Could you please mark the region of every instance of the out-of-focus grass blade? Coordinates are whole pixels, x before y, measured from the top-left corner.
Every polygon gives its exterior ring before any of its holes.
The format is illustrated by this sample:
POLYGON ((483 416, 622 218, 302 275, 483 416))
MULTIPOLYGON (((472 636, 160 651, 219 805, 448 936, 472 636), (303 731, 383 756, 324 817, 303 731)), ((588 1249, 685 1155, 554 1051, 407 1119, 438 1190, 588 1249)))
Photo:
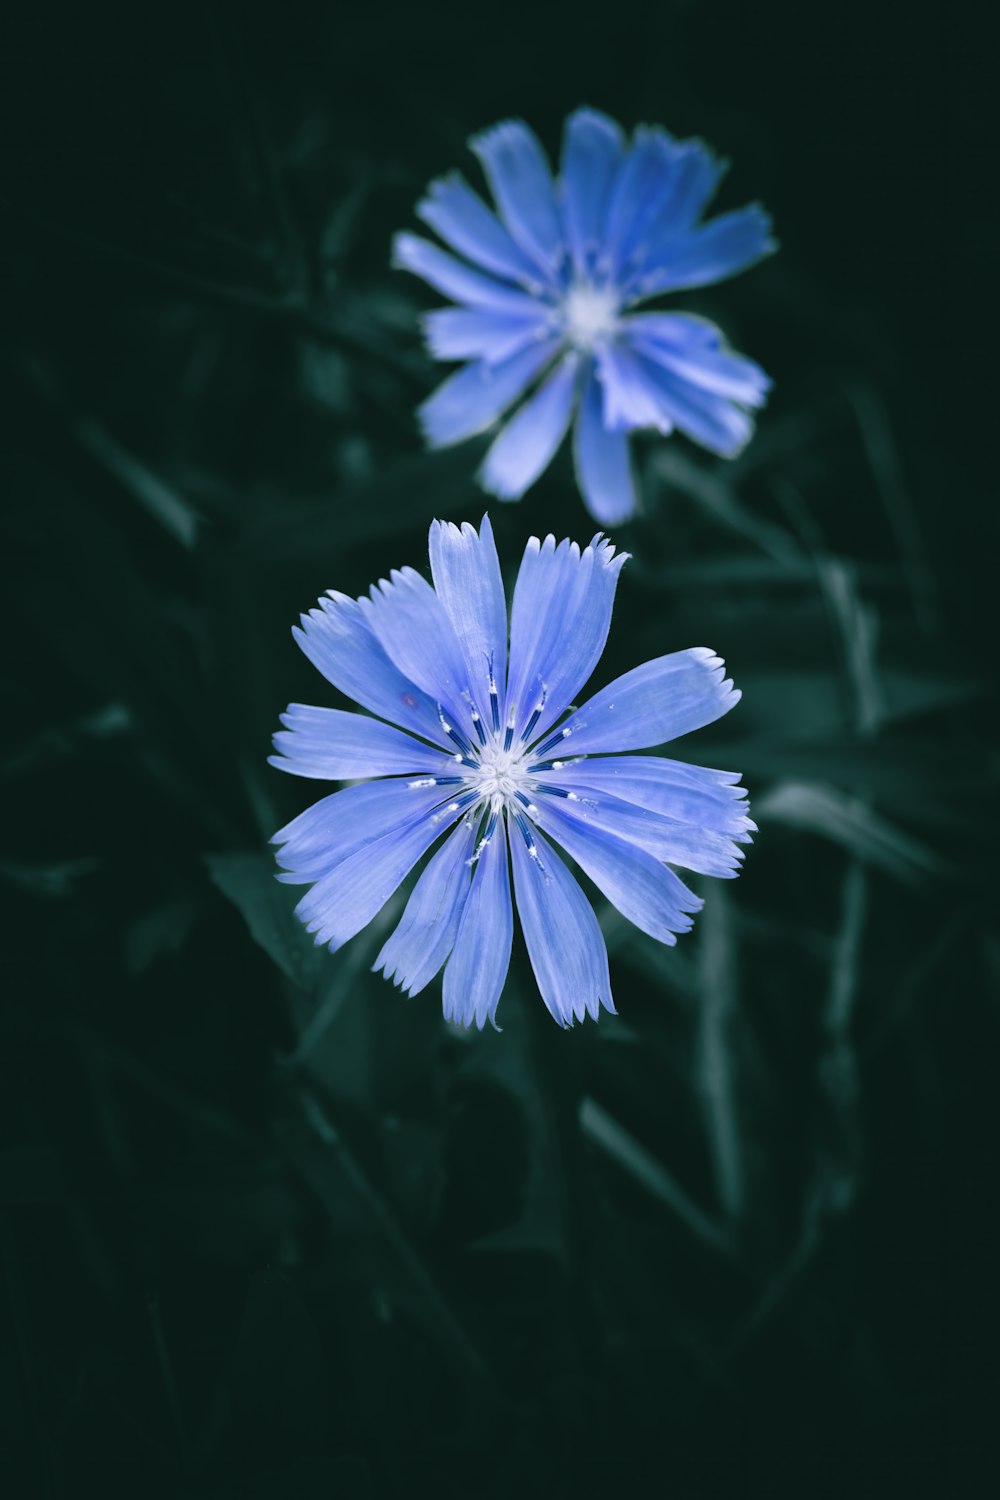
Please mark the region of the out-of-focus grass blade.
POLYGON ((334 1233, 342 1224, 340 1197, 343 1184, 353 1194, 363 1214, 383 1242, 396 1266, 400 1292, 421 1312, 427 1327, 476 1385, 490 1387, 495 1383, 485 1360, 428 1271, 424 1262, 317 1095, 303 1085, 298 1096, 302 1111, 298 1119, 288 1121, 279 1129, 282 1147, 291 1165, 328 1213, 334 1233))
POLYGON ((860 859, 907 883, 913 884, 929 877, 954 878, 955 872, 950 864, 922 842, 903 832, 865 803, 835 787, 818 783, 783 782, 755 800, 755 813, 760 825, 779 823, 791 828, 817 834, 843 847, 860 859))
POLYGON ((820 1083, 833 1119, 834 1136, 826 1175, 831 1176, 833 1196, 839 1201, 854 1195, 860 1147, 859 1080, 856 1050, 852 1040, 851 1023, 861 983, 861 956, 869 899, 869 878, 859 860, 850 860, 843 882, 839 928, 831 961, 828 993, 821 1016, 822 1044, 818 1067, 820 1083))
POLYGON ((20 363, 21 374, 37 396, 61 415, 81 448, 129 494, 166 533, 186 548, 193 548, 201 519, 184 497, 135 457, 94 418, 74 411, 51 371, 36 358, 20 363))
POLYGON ((856 740, 840 735, 817 745, 749 741, 713 747, 713 758, 722 766, 740 767, 748 781, 767 780, 837 784, 844 790, 875 797, 881 808, 892 808, 917 821, 930 821, 955 826, 956 809, 968 803, 979 819, 980 798, 989 795, 996 778, 983 747, 968 745, 960 759, 956 754, 954 742, 946 739, 908 738, 880 735, 874 739, 856 740))
POLYGON ((862 736, 874 733, 885 714, 884 692, 875 663, 875 650, 878 633, 878 619, 873 609, 860 599, 855 569, 839 559, 824 554, 820 564, 820 575, 825 595, 838 628, 844 659, 844 666, 852 700, 856 730, 862 736))
POLYGON ((678 1217, 695 1237, 718 1253, 731 1258, 735 1253, 735 1249, 725 1230, 708 1215, 675 1180, 659 1160, 630 1134, 613 1116, 591 1097, 583 1098, 580 1109, 580 1129, 624 1174, 678 1217))
POLYGON ((895 441, 885 404, 878 390, 868 380, 854 379, 845 383, 846 394, 857 422, 865 452, 895 538, 903 570, 920 624, 929 633, 939 629, 940 621, 936 581, 928 560, 913 501, 904 478, 898 447, 895 441))
POLYGON ((285 975, 302 989, 310 990, 316 985, 324 954, 314 943, 294 915, 295 896, 289 888, 276 880, 267 855, 250 852, 238 852, 229 854, 210 854, 205 857, 210 876, 218 888, 240 911, 252 936, 285 975))
POLYGON ((738 955, 729 897, 723 885, 713 890, 699 921, 699 973, 702 1000, 699 1009, 698 1082, 704 1108, 718 1200, 729 1220, 740 1220, 745 1204, 745 1178, 736 1095, 735 1068, 738 1064, 735 1041, 738 1007, 738 955))
POLYGON ((728 481, 719 471, 704 467, 687 456, 674 444, 662 444, 651 455, 647 471, 651 480, 657 480, 694 500, 714 520, 754 544, 775 562, 797 568, 801 566, 802 552, 794 537, 783 528, 756 515, 744 506, 728 481))
POLYGON ((97 422, 89 418, 81 418, 72 426, 77 439, 90 455, 97 460, 170 536, 186 548, 193 547, 197 538, 199 523, 199 516, 183 497, 131 454, 97 422))

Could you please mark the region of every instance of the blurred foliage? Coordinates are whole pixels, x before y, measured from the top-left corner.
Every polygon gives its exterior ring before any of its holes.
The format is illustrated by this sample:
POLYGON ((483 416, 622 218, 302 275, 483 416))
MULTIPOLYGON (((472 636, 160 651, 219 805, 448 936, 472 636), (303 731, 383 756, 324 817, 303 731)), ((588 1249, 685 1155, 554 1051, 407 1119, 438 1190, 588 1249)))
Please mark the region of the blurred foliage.
MULTIPOLYGON (((818 12, 676 1, 598 15, 567 7, 208 6, 28 14, 4 58, 2 444, 6 733, 0 761, 5 807, 0 1213, 0 1449, 12 1496, 316 1497, 668 1494, 680 1497, 971 1494, 997 1400, 995 1172, 998 943, 992 848, 997 767, 991 639, 998 521, 983 505, 977 437, 993 414, 984 368, 963 348, 986 287, 986 56, 940 3, 911 9, 904 29, 885 6, 818 12), (436 378, 415 336, 421 289, 388 268, 388 245, 431 175, 460 166, 470 131, 517 112, 555 148, 561 116, 581 101, 706 137, 734 162, 722 207, 761 196, 776 216, 782 255, 734 284, 687 297, 777 377, 757 440, 735 464, 718 464, 681 442, 640 444, 644 515, 614 538, 631 553, 599 682, 662 651, 706 643, 725 656, 745 697, 735 713, 679 752, 746 774, 761 830, 737 884, 704 882, 705 913, 675 951, 658 947, 600 904, 621 1018, 561 1034, 544 1013, 517 948, 499 1034, 467 1037, 444 1027, 436 987, 408 1003, 369 970, 403 897, 335 958, 311 946, 273 874, 266 838, 316 792, 265 767, 269 736, 286 701, 333 701, 291 642, 289 624, 327 587, 358 593, 394 564, 423 564, 429 518, 479 519, 478 446, 423 454, 411 411, 436 378)), ((509 579, 529 531, 590 535, 566 454, 520 506, 491 509, 509 579)))

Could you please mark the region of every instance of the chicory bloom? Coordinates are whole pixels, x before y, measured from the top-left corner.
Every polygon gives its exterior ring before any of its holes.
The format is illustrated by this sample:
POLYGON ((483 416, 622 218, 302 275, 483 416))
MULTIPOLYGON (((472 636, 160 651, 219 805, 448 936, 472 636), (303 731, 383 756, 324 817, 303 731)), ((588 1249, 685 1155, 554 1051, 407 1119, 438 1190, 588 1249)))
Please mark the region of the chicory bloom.
POLYGON ((725 714, 740 698, 714 653, 701 647, 665 655, 625 673, 578 708, 568 708, 597 665, 608 634, 618 574, 626 557, 598 535, 588 546, 530 538, 518 573, 509 625, 502 578, 489 520, 479 528, 432 522, 429 545, 433 587, 411 567, 396 571, 357 600, 331 591, 293 632, 302 650, 328 681, 369 713, 291 704, 283 717, 271 764, 300 776, 329 780, 367 779, 316 802, 274 836, 283 881, 312 886, 295 910, 317 941, 337 950, 371 921, 419 860, 436 846, 374 966, 412 996, 444 967, 444 1016, 461 1025, 492 1023, 508 970, 513 931, 513 897, 542 999, 560 1025, 613 1008, 606 946, 592 906, 556 846, 564 851, 630 922, 662 943, 673 944, 702 904, 670 866, 726 878, 736 874, 752 829, 738 775, 652 756, 630 754, 695 730, 725 714))
POLYGON ((503 500, 518 499, 547 468, 572 423, 576 475, 589 511, 604 526, 625 520, 637 507, 627 436, 634 429, 676 430, 718 455, 734 456, 753 434, 752 410, 762 405, 771 382, 757 364, 729 350, 716 326, 689 313, 635 310, 660 294, 709 285, 744 270, 774 249, 769 218, 756 204, 701 222, 725 167, 701 141, 677 141, 661 128, 639 127, 630 143, 613 119, 584 107, 566 121, 560 174, 554 181, 538 139, 522 121, 505 121, 471 140, 497 205, 494 213, 457 172, 433 182, 416 212, 456 254, 410 233, 399 234, 394 241, 394 261, 458 304, 427 313, 423 326, 431 355, 441 360, 466 361, 418 410, 425 436, 432 447, 452 445, 489 429, 520 401, 487 453, 480 477, 485 489, 503 500))

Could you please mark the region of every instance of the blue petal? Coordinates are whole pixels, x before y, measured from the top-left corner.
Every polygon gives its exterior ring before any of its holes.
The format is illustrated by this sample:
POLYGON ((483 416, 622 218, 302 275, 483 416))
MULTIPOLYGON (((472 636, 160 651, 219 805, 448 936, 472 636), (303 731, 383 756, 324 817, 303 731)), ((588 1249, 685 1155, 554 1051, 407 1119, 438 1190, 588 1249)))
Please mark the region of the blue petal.
POLYGON ((355 935, 372 920, 422 855, 459 813, 450 812, 443 816, 424 813, 358 849, 320 879, 296 906, 296 913, 319 943, 327 943, 333 952, 355 935))
POLYGON ((627 321, 623 326, 623 338, 618 344, 598 349, 596 358, 603 386, 605 423, 612 428, 652 426, 666 435, 676 427, 708 450, 731 457, 742 448, 752 435, 753 423, 747 413, 724 398, 690 383, 656 358, 644 356, 631 347, 630 328, 627 321))
POLYGON ((703 904, 668 867, 644 849, 612 833, 589 826, 577 819, 570 803, 560 803, 557 807, 546 801, 533 815, 537 823, 564 848, 607 898, 630 922, 656 940, 669 944, 676 943, 675 934, 689 930, 692 925, 691 913, 698 911, 703 904))
POLYGON ((538 779, 581 792, 586 788, 593 788, 682 822, 700 826, 746 843, 756 825, 749 819, 746 788, 738 784, 738 773, 720 772, 659 757, 629 755, 601 757, 568 764, 558 771, 540 773, 538 779))
POLYGON ((527 311, 515 315, 506 310, 464 307, 436 309, 424 315, 421 320, 428 349, 435 358, 443 360, 485 359, 491 365, 499 364, 533 343, 541 341, 549 330, 548 311, 536 303, 527 311))
POLYGON ((293 626, 293 635, 305 655, 333 686, 370 712, 453 749, 441 728, 435 702, 394 666, 373 633, 359 602, 336 592, 319 600, 319 606, 301 617, 301 629, 293 626))
POLYGON ((535 293, 544 289, 535 264, 518 246, 496 216, 457 172, 430 184, 428 195, 417 207, 416 213, 460 254, 507 280, 528 285, 535 293))
POLYGON ((635 133, 634 142, 620 166, 612 189, 607 221, 606 241, 613 272, 618 272, 627 261, 635 244, 655 218, 668 193, 673 165, 679 148, 676 142, 661 128, 640 127, 635 133))
POLYGON ((624 333, 631 346, 651 360, 670 370, 682 380, 703 390, 750 407, 762 405, 771 386, 771 380, 756 363, 727 349, 723 344, 721 332, 712 324, 693 315, 652 313, 630 316, 623 324, 624 333))
POLYGON ((675 235, 664 235, 650 252, 647 262, 649 269, 638 275, 629 291, 635 296, 646 298, 668 291, 709 285, 741 272, 776 249, 770 218, 760 205, 751 205, 713 219, 698 228, 675 235))
MULTIPOLYGON (((445 708, 459 732, 467 737, 473 728, 469 696, 472 684, 465 656, 445 607, 430 584, 411 567, 391 571, 390 581, 382 580, 370 590, 370 616, 373 630, 389 657, 400 670, 445 708)), ((489 705, 479 704, 480 712, 489 705)))
POLYGON ((733 457, 743 448, 753 434, 754 424, 747 412, 724 397, 693 383, 670 367, 658 355, 655 359, 640 355, 636 359, 643 378, 654 393, 662 411, 674 426, 705 448, 721 456, 733 457))
POLYGON ((618 575, 629 554, 616 554, 613 546, 598 535, 582 553, 578 545, 565 540, 558 545, 550 534, 542 543, 534 536, 528 542, 516 582, 512 608, 508 701, 518 733, 522 731, 540 703, 542 707, 531 737, 536 742, 590 677, 599 660, 607 639, 618 575))
POLYGON ((423 772, 448 774, 449 757, 383 722, 357 713, 292 703, 280 719, 285 728, 272 737, 277 755, 269 757, 269 763, 277 768, 300 776, 328 780, 349 780, 367 777, 423 772))
POLYGON ((427 440, 436 448, 462 441, 490 427, 527 387, 551 360, 560 348, 559 340, 553 338, 530 346, 508 359, 494 365, 484 361, 467 366, 447 379, 417 410, 427 440))
POLYGON ((660 393, 636 354, 620 342, 600 345, 595 352, 598 377, 603 390, 604 423, 610 430, 626 430, 652 426, 666 436, 672 429, 672 419, 667 413, 660 393))
POLYGON ((469 860, 473 852, 475 828, 464 821, 433 856, 414 887, 398 925, 381 950, 373 967, 411 996, 423 989, 441 969, 453 947, 470 887, 469 860))
POLYGON ((522 121, 510 121, 501 123, 470 140, 470 147, 480 159, 502 218, 516 242, 551 274, 559 265, 563 251, 562 228, 557 210, 549 166, 536 136, 522 121))
MULTIPOLYGON (((270 842, 282 846, 276 853, 276 862, 288 873, 280 878, 291 884, 306 884, 328 873, 356 853, 401 828, 434 815, 440 806, 447 806, 449 787, 412 786, 405 778, 373 781, 334 792, 308 808, 275 834, 270 842)), ((438 818, 439 832, 445 823, 438 818)))
POLYGON ((624 137, 620 127, 608 117, 592 109, 582 108, 570 115, 566 123, 561 164, 561 176, 566 229, 577 272, 582 275, 592 270, 605 246, 605 229, 612 185, 622 157, 624 137))
POLYGON ((652 747, 699 729, 721 717, 738 702, 741 694, 724 675, 724 663, 707 648, 700 647, 669 654, 648 662, 620 676, 575 712, 562 728, 564 755, 616 752, 652 747))
POLYGON ((513 917, 510 891, 506 839, 501 821, 474 866, 472 884, 461 920, 454 948, 445 970, 443 985, 443 1009, 445 1018, 461 1026, 476 1024, 481 1030, 488 1019, 492 1024, 509 967, 513 930, 513 917))
POLYGON ((459 302, 517 312, 533 306, 533 299, 522 292, 466 265, 427 240, 409 233, 400 233, 394 238, 392 262, 395 267, 408 270, 445 295, 459 302))
POLYGON ((505 688, 508 626, 506 598, 491 525, 485 515, 478 533, 468 522, 461 526, 435 521, 430 526, 429 551, 434 587, 450 619, 464 655, 473 692, 478 704, 485 707, 489 703, 491 671, 498 686, 499 708, 502 715, 505 688))
POLYGON ((533 855, 519 834, 511 829, 510 843, 514 875, 515 899, 528 953, 543 1001, 555 1020, 565 1027, 589 1014, 596 1020, 601 1006, 616 1014, 611 991, 606 943, 589 900, 558 854, 537 830, 532 833, 533 855))
POLYGON ((667 192, 645 234, 650 259, 656 254, 659 235, 678 233, 691 228, 701 216, 717 189, 726 167, 702 141, 691 140, 675 143, 671 164, 667 192))
POLYGON ((549 805, 545 787, 557 788, 563 795, 559 805, 568 802, 567 813, 581 824, 600 832, 612 834, 638 845, 659 860, 710 876, 729 878, 737 874, 744 855, 737 841, 715 831, 639 806, 610 794, 597 783, 599 778, 588 779, 585 773, 588 762, 573 775, 562 771, 540 776, 536 796, 538 805, 549 805))
POLYGON ((637 499, 627 434, 622 430, 610 430, 605 426, 601 388, 591 367, 578 411, 574 431, 574 460, 578 482, 589 512, 601 523, 610 526, 624 521, 636 511, 637 499))
POLYGON ((661 148, 659 179, 655 160, 650 163, 649 173, 654 179, 647 192, 641 192, 632 206, 632 217, 623 227, 615 265, 622 295, 627 303, 644 294, 644 277, 659 270, 685 234, 692 228, 715 191, 725 168, 702 143, 695 141, 679 143, 668 139, 667 145, 661 148))
POLYGON ((509 500, 519 499, 551 462, 568 429, 577 383, 579 355, 568 353, 538 391, 532 395, 500 432, 486 456, 480 476, 484 489, 502 499, 509 500))

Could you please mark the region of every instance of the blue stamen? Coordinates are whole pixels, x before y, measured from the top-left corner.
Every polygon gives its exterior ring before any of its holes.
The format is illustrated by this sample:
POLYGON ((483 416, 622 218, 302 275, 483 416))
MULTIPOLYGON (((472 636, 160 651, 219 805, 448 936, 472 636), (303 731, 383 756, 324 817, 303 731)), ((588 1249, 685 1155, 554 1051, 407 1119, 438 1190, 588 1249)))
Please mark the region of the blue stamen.
POLYGON ((565 759, 545 760, 531 764, 528 768, 528 774, 553 770, 560 770, 565 767, 582 763, 587 757, 582 755, 571 759, 565 759))
POLYGON ((527 743, 533 730, 539 719, 544 707, 546 697, 546 693, 543 687, 540 699, 533 711, 521 735, 522 742, 527 743))
POLYGON ((558 730, 552 735, 542 744, 534 749, 534 753, 538 755, 542 755, 573 733, 572 729, 567 727, 558 730))
POLYGON ((439 702, 437 705, 439 720, 444 731, 460 749, 463 755, 469 756, 473 755, 473 748, 468 742, 447 720, 442 706, 439 702))

